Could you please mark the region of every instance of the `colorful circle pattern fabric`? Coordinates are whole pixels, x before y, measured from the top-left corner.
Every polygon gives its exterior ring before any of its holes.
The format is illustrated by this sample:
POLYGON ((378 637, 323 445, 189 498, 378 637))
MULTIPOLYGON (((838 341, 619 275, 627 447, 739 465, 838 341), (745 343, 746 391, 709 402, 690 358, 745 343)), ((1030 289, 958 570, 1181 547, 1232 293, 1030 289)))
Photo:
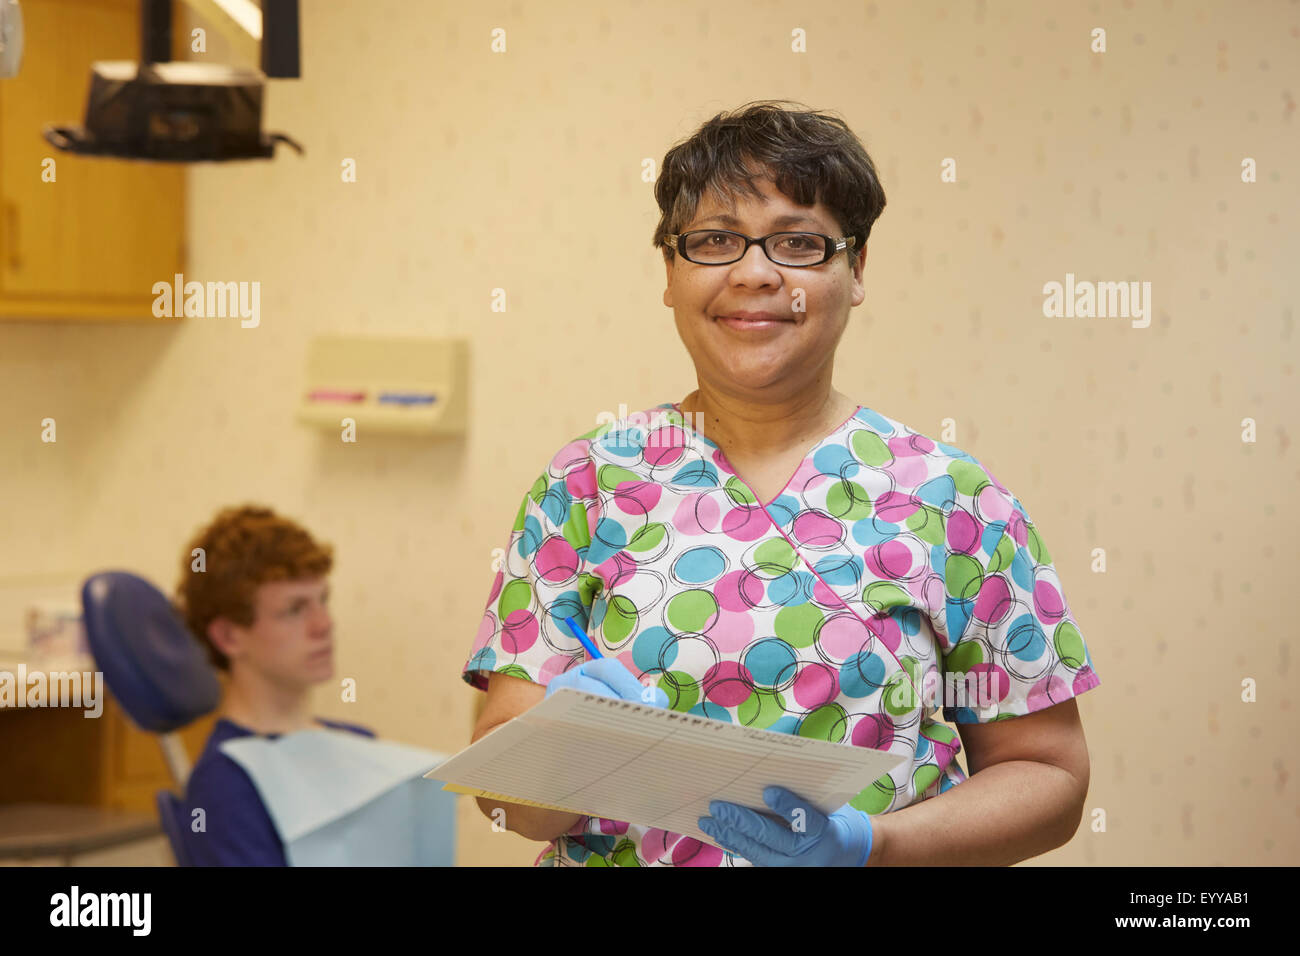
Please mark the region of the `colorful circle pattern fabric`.
MULTIPOLYGON (((976 459, 863 406, 813 447, 777 498, 763 506, 712 441, 694 430, 675 404, 667 403, 585 433, 559 450, 522 500, 463 678, 483 690, 492 671, 543 684, 584 660, 584 651, 563 623, 570 615, 639 679, 652 674, 676 710, 776 731, 910 755, 911 761, 852 798, 852 805, 871 814, 889 813, 943 792, 967 779, 957 759, 961 739, 932 714, 954 723, 986 722, 1032 713, 1098 686, 1099 680, 1044 543, 1018 500, 976 459)), ((748 862, 694 838, 628 822, 586 817, 544 850, 536 865, 735 866, 748 862)))

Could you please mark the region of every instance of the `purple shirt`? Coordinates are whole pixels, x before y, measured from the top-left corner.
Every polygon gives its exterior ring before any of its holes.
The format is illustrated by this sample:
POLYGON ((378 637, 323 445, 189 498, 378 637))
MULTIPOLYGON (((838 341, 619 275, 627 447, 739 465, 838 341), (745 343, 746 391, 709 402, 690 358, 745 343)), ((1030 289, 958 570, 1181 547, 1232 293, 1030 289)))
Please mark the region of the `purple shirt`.
MULTIPOLYGON (((287 866, 287 862, 282 841, 251 779, 242 767, 218 748, 227 740, 253 735, 253 731, 222 717, 217 722, 188 780, 183 805, 185 816, 179 823, 193 866, 287 866), (206 832, 192 832, 193 809, 202 806, 206 815, 206 832)), ((319 723, 330 728, 350 731, 368 737, 375 737, 374 732, 361 726, 316 718, 319 723)), ((266 739, 276 739, 281 735, 271 734, 266 739)))

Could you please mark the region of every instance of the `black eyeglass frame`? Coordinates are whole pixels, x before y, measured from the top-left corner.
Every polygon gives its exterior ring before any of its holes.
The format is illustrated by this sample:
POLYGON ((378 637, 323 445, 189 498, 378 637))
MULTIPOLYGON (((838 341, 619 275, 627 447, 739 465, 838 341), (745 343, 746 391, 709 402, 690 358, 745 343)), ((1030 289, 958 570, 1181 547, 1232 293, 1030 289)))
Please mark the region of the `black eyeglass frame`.
POLYGON ((766 257, 775 265, 791 268, 805 268, 823 265, 844 249, 852 249, 857 238, 853 236, 838 238, 829 235, 806 231, 782 231, 755 238, 734 231, 721 229, 698 229, 678 234, 669 234, 664 241, 687 261, 696 264, 717 266, 733 264, 743 259, 752 245, 759 244, 766 257), (700 262, 689 257, 679 245, 679 241, 685 237, 697 233, 721 233, 736 236, 744 240, 745 246, 737 258, 724 262, 700 262), (784 235, 813 235, 827 240, 827 250, 822 261, 800 264, 777 262, 767 249, 765 244, 768 239, 784 235))

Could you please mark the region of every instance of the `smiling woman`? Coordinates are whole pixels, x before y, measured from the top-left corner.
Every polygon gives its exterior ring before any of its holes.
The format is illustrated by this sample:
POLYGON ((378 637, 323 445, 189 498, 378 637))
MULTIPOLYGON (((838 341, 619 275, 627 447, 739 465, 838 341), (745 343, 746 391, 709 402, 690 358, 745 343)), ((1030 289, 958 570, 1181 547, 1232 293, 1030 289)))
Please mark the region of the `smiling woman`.
MULTIPOLYGON (((1020 502, 973 456, 928 437, 832 388, 833 359, 853 306, 862 303, 867 238, 886 201, 870 157, 842 120, 811 111, 760 102, 714 118, 666 155, 655 191, 662 215, 653 240, 664 256, 667 279, 664 298, 695 369, 698 387, 685 398, 609 422, 564 444, 524 495, 463 678, 489 694, 474 739, 542 700, 549 685, 581 687, 640 702, 642 683, 658 686, 671 709, 780 732, 895 752, 910 759, 830 813, 770 787, 757 808, 714 803, 699 825, 711 842, 657 828, 652 821, 619 821, 480 798, 483 813, 527 837, 550 842, 538 865, 850 865, 1014 862, 1061 844, 1077 829, 1087 785, 1087 754, 1072 698, 1100 683, 1043 540, 1020 502), (916 687, 962 683, 967 676, 993 699, 935 701, 916 687), (582 644, 564 625, 569 616, 583 626, 605 659, 585 664, 582 644), (968 742, 971 779, 956 758, 968 742)), ((578 777, 589 768, 555 767, 578 777)))

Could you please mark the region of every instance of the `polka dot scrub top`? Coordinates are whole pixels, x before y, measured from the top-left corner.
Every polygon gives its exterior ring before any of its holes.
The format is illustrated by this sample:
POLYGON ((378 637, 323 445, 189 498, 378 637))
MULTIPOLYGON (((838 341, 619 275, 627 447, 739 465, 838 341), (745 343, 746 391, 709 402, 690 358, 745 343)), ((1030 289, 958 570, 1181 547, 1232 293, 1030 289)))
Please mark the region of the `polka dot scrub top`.
MULTIPOLYGON (((777 498, 764 506, 714 443, 696 431, 675 403, 666 403, 590 431, 559 449, 521 503, 462 679, 484 690, 494 671, 541 684, 587 659, 563 618, 573 616, 606 656, 617 657, 637 679, 657 681, 676 711, 910 756, 911 760, 856 795, 849 803, 871 815, 891 812, 942 793, 967 779, 956 757, 962 745, 950 723, 973 723, 1012 718, 1052 706, 1100 684, 1045 544, 1020 503, 978 460, 864 406, 814 445, 777 498)), ((535 865, 737 866, 748 861, 694 838, 627 821, 585 816, 544 850, 535 865)))

